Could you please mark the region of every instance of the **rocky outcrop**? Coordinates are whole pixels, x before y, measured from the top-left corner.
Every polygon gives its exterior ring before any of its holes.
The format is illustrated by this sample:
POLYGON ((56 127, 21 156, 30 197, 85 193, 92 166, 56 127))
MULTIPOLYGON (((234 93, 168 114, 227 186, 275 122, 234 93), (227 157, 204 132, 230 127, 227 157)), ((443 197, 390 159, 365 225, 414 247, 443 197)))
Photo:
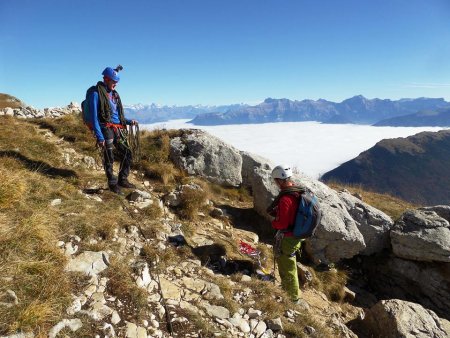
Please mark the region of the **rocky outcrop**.
POLYGON ((368 255, 379 252, 388 247, 390 242, 389 231, 392 226, 392 220, 385 214, 365 203, 364 203, 358 198, 352 195, 347 191, 342 191, 337 193, 345 205, 347 210, 355 222, 358 229, 363 236, 366 248, 360 254, 368 255))
MULTIPOLYGON (((371 207, 347 193, 337 193, 322 183, 303 175, 295 175, 294 180, 314 192, 319 199, 323 213, 322 221, 313 238, 307 241, 306 249, 312 258, 317 262, 329 263, 352 257, 358 254, 371 254, 379 251, 389 245, 388 232, 392 225, 392 220, 385 214, 371 207)), ((196 130, 193 132, 185 132, 185 136, 174 138, 171 142, 171 158, 180 167, 192 175, 200 175, 213 182, 230 185, 242 185, 247 187, 251 190, 253 195, 254 209, 269 221, 270 217, 266 212, 266 208, 279 192, 271 177, 272 163, 262 157, 245 152, 241 152, 203 131, 196 130)))
POLYGON ((443 338, 448 337, 450 332, 445 332, 444 326, 440 319, 433 311, 425 309, 421 305, 396 299, 384 300, 379 302, 367 311, 363 324, 366 328, 366 332, 370 332, 371 336, 391 338, 409 337, 428 338, 428 337, 443 338))
POLYGON ((392 230, 391 235, 392 249, 396 256, 406 259, 422 261, 434 261, 450 263, 450 206, 438 206, 422 208, 405 212, 392 230))
POLYGON ((186 171, 191 175, 199 175, 213 182, 230 186, 239 186, 242 181, 241 172, 242 158, 237 150, 217 138, 199 130, 185 131, 183 136, 172 139, 170 143, 170 157, 175 164, 186 171))
POLYGON ((450 297, 450 228, 449 224, 450 216, 450 206, 443 205, 416 209, 406 211, 395 224, 390 234, 393 253, 380 258, 375 261, 369 261, 364 264, 369 276, 369 282, 372 288, 378 292, 382 297, 406 299, 417 302, 436 312, 440 316, 449 319, 450 297))
POLYGON ((64 115, 81 112, 81 108, 78 103, 72 102, 66 107, 56 107, 46 108, 42 110, 36 109, 30 106, 24 106, 17 108, 12 108, 8 107, 0 110, 0 116, 4 115, 9 116, 20 118, 55 118, 60 117, 64 115))
POLYGON ((278 195, 278 189, 273 183, 271 177, 271 172, 274 165, 268 160, 262 157, 246 152, 241 152, 242 160, 242 166, 241 170, 242 180, 242 184, 251 190, 253 196, 257 196, 259 198, 254 198, 254 209, 261 215, 268 217, 266 210, 272 201, 274 196, 278 195))
POLYGON ((423 262, 402 259, 392 255, 388 255, 384 257, 365 259, 363 264, 365 273, 370 286, 381 298, 397 298, 416 302, 435 312, 443 318, 450 319, 450 315, 448 311, 450 307, 450 267, 449 263, 423 262))

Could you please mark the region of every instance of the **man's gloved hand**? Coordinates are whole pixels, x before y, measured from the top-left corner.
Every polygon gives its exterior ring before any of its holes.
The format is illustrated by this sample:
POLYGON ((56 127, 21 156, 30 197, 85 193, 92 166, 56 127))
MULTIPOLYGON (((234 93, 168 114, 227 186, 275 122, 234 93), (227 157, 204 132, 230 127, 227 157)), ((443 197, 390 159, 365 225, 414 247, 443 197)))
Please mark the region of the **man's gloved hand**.
POLYGON ((105 146, 105 141, 103 140, 101 141, 97 140, 97 147, 102 148, 106 147, 105 146))
POLYGON ((131 125, 134 126, 139 124, 137 120, 131 120, 131 125))

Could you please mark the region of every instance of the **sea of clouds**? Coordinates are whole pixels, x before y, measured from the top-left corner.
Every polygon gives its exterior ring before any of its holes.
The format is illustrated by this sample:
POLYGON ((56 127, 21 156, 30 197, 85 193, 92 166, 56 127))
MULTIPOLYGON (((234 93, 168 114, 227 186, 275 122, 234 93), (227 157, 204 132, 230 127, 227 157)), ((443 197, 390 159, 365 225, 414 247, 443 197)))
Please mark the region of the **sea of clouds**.
POLYGON ((157 128, 178 129, 182 128, 195 129, 202 129, 232 145, 238 149, 246 151, 266 157, 276 164, 287 164, 312 177, 317 178, 324 173, 357 156, 362 152, 373 146, 380 140, 389 138, 406 137, 424 131, 436 131, 449 128, 435 127, 376 127, 364 125, 344 124, 322 124, 318 122, 286 122, 259 124, 225 125, 215 126, 197 126, 187 123, 189 120, 174 120, 165 122, 141 125, 141 129, 151 130, 157 128))

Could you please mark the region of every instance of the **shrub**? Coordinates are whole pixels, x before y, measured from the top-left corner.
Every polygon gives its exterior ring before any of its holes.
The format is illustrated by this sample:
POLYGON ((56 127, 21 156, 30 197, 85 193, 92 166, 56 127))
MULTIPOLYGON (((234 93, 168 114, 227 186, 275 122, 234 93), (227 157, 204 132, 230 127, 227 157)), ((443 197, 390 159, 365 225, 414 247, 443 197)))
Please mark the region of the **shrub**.
POLYGON ((345 296, 344 288, 348 280, 347 272, 343 270, 338 270, 334 268, 328 271, 318 271, 311 269, 313 275, 313 279, 311 285, 316 289, 323 292, 329 300, 337 302, 342 302, 345 296))
POLYGON ((188 220, 192 220, 196 219, 197 215, 200 210, 205 204, 207 197, 207 193, 202 189, 195 188, 187 186, 185 186, 180 194, 180 203, 179 210, 180 216, 188 220))

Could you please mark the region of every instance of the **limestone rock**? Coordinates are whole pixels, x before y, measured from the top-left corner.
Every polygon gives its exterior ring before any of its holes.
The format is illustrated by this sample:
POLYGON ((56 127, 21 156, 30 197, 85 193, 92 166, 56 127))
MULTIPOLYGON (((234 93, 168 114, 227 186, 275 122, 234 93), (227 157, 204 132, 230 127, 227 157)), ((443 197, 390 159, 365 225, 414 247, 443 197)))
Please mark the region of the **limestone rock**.
POLYGON ((250 332, 250 326, 248 322, 243 318, 232 318, 228 320, 231 322, 229 323, 231 323, 241 331, 241 332, 246 333, 250 332))
POLYGON ((165 299, 171 299, 179 301, 181 298, 181 289, 175 284, 163 277, 161 277, 160 280, 161 289, 165 299))
POLYGON ((220 306, 212 305, 206 302, 203 302, 199 304, 205 309, 209 316, 216 318, 223 319, 225 319, 230 318, 230 314, 229 310, 224 307, 220 306))
POLYGON ((436 261, 450 263, 450 206, 436 206, 406 211, 396 223, 394 228, 391 232, 391 240, 393 252, 399 257, 412 260, 425 261, 436 261))
POLYGON ((33 338, 35 337, 33 332, 20 332, 6 336, 0 336, 0 338, 33 338))
POLYGON ((379 252, 388 247, 390 242, 389 231, 393 225, 393 221, 389 216, 378 210, 362 202, 361 200, 347 192, 343 191, 338 193, 339 196, 344 203, 347 210, 355 222, 358 229, 362 235, 366 246, 364 250, 361 251, 361 254, 368 255, 379 252))
POLYGON ((253 335, 254 333, 256 337, 258 337, 262 336, 263 333, 266 332, 267 328, 267 324, 262 320, 260 320, 252 331, 253 335))
POLYGON ((136 324, 130 322, 126 322, 126 330, 125 337, 128 338, 147 338, 147 332, 145 328, 137 326, 136 324))
POLYGON ((129 201, 138 202, 142 202, 147 199, 151 199, 151 195, 148 192, 135 189, 127 196, 127 198, 129 201))
POLYGON ((425 309, 421 305, 396 299, 383 300, 374 305, 366 314, 363 324, 367 329, 370 332, 375 336, 390 338, 407 337, 411 337, 426 338, 430 337, 443 338, 448 337, 438 316, 433 311, 425 309))
POLYGON ((53 199, 50 204, 52 206, 56 206, 61 204, 62 202, 62 200, 60 199, 53 199))
POLYGON ((121 320, 120 316, 117 311, 114 310, 111 317, 111 323, 115 325, 119 323, 121 320))
POLYGON ((432 262, 424 262, 401 259, 392 254, 379 260, 370 259, 364 263, 366 274, 371 287, 379 293, 386 295, 390 298, 397 298, 410 300, 421 304, 427 308, 432 310, 441 317, 450 319, 450 315, 448 310, 450 307, 450 264, 446 263, 432 262))
POLYGON ((193 131, 184 131, 183 136, 172 139, 170 143, 170 156, 173 162, 179 167, 185 170, 191 175, 198 175, 216 183, 231 186, 239 186, 242 181, 241 170, 242 162, 242 158, 237 150, 233 147, 225 143, 216 137, 198 129, 193 131))
POLYGON ((101 251, 99 252, 85 251, 79 255, 69 261, 66 267, 66 271, 77 272, 81 272, 87 275, 96 275, 107 268, 109 264, 108 255, 106 252, 101 251))
POLYGON ((278 190, 271 177, 271 172, 274 164, 265 158, 246 152, 241 152, 242 160, 242 166, 241 170, 242 180, 242 184, 250 189, 254 197, 254 208, 259 214, 268 218, 269 217, 266 212, 267 207, 269 206, 273 199, 278 194, 278 190))
POLYGON ((275 318, 277 319, 268 320, 267 323, 268 328, 274 331, 279 331, 283 330, 283 326, 282 323, 281 318, 275 318))
POLYGON ((48 337, 51 338, 55 338, 61 330, 67 327, 68 328, 73 332, 77 331, 78 329, 82 327, 82 323, 80 319, 64 319, 50 329, 48 337))

